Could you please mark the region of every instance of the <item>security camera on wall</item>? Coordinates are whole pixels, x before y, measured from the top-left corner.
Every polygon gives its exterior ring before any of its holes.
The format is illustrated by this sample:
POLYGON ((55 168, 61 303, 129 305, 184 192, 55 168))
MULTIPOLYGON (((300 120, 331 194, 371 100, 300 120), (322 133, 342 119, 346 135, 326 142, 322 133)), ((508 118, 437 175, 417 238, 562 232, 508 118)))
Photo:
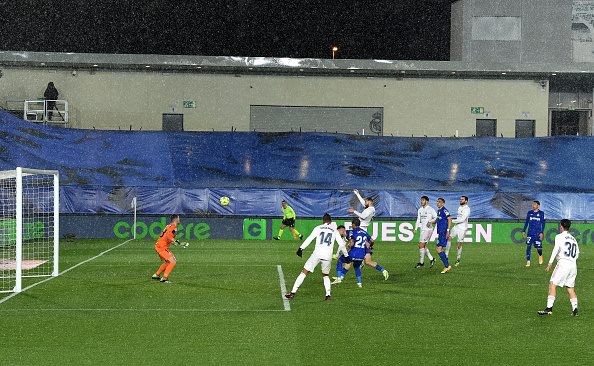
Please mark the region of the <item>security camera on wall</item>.
POLYGON ((72 75, 74 78, 77 74, 77 71, 75 70, 72 71, 72 75))

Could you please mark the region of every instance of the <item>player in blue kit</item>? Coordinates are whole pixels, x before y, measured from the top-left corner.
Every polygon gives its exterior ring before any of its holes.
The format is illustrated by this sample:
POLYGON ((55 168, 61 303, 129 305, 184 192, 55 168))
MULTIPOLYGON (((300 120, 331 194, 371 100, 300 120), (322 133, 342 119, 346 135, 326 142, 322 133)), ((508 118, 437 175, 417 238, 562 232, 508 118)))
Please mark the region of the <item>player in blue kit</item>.
MULTIPOLYGON (((374 240, 367 232, 360 227, 362 221, 358 218, 352 219, 352 225, 353 229, 346 232, 349 243, 347 247, 349 250, 349 256, 353 262, 358 282, 358 287, 362 287, 361 278, 361 269, 365 263, 380 271, 383 275, 386 281, 389 277, 389 271, 383 269, 380 265, 375 262, 371 261, 371 249, 373 248, 374 240)), ((331 284, 337 284, 341 283, 352 264, 345 264, 342 269, 341 273, 337 273, 337 279, 331 284)))
POLYGON ((527 239, 526 242, 527 246, 526 253, 527 262, 526 267, 530 267, 531 255, 531 249, 533 245, 538 250, 539 256, 539 264, 543 264, 542 249, 542 243, 546 221, 544 212, 539 210, 540 202, 535 199, 532 206, 534 210, 528 211, 522 234, 523 239, 526 237, 526 228, 528 227, 527 239))
MULTIPOLYGON (((336 266, 337 276, 332 278, 335 280, 331 283, 334 284, 342 282, 337 280, 342 279, 343 263, 345 263, 345 258, 344 254, 340 256, 342 257, 336 258, 337 260, 336 266)), ((352 231, 353 230, 346 230, 345 226, 343 225, 339 225, 341 226, 337 226, 337 230, 340 235, 345 243, 347 244, 347 251, 349 246, 348 245, 350 241, 349 239, 352 231)))
POLYGON ((440 273, 446 273, 452 268, 449 264, 449 262, 444 249, 447 245, 449 237, 449 233, 452 222, 452 220, 448 210, 445 207, 445 198, 438 198, 437 203, 437 219, 432 223, 436 224, 437 231, 438 235, 438 240, 436 250, 441 259, 444 264, 444 270, 440 273))
MULTIPOLYGON (((368 247, 373 241, 372 237, 364 230, 360 228, 360 219, 356 218, 352 220, 352 228, 350 235, 350 242, 348 246, 350 248, 349 255, 352 261, 351 263, 355 267, 355 271, 357 279, 357 286, 361 288, 362 287, 361 274, 361 264, 364 262, 368 247)), ((346 275, 351 266, 351 264, 346 264, 343 270, 342 276, 346 275)))

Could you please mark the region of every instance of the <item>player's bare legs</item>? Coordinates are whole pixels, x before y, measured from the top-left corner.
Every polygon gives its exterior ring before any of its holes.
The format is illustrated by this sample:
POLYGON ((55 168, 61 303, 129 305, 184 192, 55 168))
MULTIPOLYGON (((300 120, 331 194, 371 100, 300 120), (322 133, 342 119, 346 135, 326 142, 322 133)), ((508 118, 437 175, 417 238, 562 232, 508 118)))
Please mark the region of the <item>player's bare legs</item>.
POLYGON ((168 277, 176 263, 177 263, 175 257, 173 256, 166 260, 165 260, 158 270, 153 276, 152 278, 155 279, 159 280, 162 282, 168 282, 168 277), (164 274, 162 278, 160 276, 164 271, 164 274))
POLYGON ((386 281, 389 277, 389 271, 388 271, 384 269, 375 262, 370 259, 372 254, 368 253, 365 255, 364 262, 367 266, 368 265, 372 266, 383 274, 386 281))

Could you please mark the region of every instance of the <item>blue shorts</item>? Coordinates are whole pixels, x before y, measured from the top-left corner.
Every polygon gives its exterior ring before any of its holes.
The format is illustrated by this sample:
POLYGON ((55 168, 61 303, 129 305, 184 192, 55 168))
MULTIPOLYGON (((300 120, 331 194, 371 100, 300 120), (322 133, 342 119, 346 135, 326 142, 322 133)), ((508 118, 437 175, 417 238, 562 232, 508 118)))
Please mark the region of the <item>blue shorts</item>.
POLYGON ((533 248, 541 249, 542 247, 542 243, 540 239, 540 235, 536 235, 532 236, 527 236, 526 244, 529 246, 533 245, 535 247, 533 248))
POLYGON ((355 261, 360 260, 360 261, 364 260, 365 256, 368 252, 368 251, 367 247, 363 248, 357 248, 353 247, 349 252, 349 256, 351 257, 352 261, 355 261))
POLYGON ((438 240, 436 246, 446 247, 447 245, 447 241, 446 234, 447 236, 447 231, 443 231, 445 232, 438 233, 438 240))

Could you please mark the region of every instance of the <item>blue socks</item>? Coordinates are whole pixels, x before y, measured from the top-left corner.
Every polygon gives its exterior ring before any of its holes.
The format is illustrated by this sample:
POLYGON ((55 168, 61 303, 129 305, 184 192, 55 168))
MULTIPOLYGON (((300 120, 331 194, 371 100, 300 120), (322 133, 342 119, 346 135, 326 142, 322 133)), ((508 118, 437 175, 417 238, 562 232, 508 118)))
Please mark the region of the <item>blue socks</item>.
POLYGON ((337 276, 339 278, 343 276, 342 274, 343 266, 342 262, 337 262, 336 266, 337 276))
MULTIPOLYGON (((531 245, 528 245, 526 251, 526 255, 527 261, 530 261, 531 257, 531 245)), ((541 250, 540 252, 542 252, 541 250)))
POLYGON ((444 251, 438 253, 443 263, 446 268, 449 267, 449 263, 446 255, 444 251))
POLYGON ((378 263, 375 267, 375 269, 379 270, 377 271, 383 272, 384 270, 378 263))
POLYGON ((355 270, 356 276, 357 278, 357 282, 360 283, 361 283, 361 271, 360 267, 356 267, 355 270))

